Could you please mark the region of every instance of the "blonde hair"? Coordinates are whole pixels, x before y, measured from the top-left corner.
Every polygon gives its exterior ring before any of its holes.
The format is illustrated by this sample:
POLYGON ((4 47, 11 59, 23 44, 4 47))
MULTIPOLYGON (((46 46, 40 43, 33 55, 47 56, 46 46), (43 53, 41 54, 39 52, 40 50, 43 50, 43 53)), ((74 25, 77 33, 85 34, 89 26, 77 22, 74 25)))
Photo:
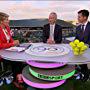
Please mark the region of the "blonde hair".
POLYGON ((5 13, 1 12, 0 13, 0 24, 2 20, 3 22, 4 19, 9 17, 9 15, 5 13))

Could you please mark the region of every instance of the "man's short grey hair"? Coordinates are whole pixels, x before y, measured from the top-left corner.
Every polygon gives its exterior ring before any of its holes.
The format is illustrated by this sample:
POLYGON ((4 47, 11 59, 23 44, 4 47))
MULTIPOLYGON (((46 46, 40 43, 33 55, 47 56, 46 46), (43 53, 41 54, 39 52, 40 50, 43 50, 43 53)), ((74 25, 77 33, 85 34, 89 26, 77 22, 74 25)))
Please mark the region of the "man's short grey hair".
POLYGON ((56 16, 57 18, 57 14, 55 12, 51 12, 50 15, 52 14, 56 16))

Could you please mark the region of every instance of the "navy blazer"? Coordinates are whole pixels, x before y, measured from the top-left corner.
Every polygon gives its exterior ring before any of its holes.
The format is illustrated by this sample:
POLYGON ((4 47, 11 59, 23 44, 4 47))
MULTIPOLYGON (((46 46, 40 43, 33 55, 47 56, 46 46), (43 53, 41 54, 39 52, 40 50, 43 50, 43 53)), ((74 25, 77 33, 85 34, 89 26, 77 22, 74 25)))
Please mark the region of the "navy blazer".
POLYGON ((81 25, 77 26, 76 29, 76 39, 80 39, 79 40, 84 42, 85 43, 90 45, 90 22, 87 23, 84 33, 81 29, 81 25))
MULTIPOLYGON (((61 43, 62 39, 62 27, 60 25, 56 24, 55 23, 54 35, 54 39, 55 43, 61 43)), ((43 42, 46 43, 48 38, 49 38, 50 32, 50 24, 46 24, 45 26, 44 24, 43 31, 43 42)))

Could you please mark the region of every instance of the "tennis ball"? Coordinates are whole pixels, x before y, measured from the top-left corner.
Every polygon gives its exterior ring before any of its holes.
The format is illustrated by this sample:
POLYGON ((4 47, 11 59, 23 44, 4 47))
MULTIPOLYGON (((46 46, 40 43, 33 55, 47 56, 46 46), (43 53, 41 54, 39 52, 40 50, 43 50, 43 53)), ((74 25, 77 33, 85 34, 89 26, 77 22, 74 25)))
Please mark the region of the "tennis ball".
POLYGON ((73 47, 75 47, 75 44, 72 42, 70 42, 70 46, 73 47))
POLYGON ((88 46, 84 45, 84 48, 87 49, 88 49, 88 46))
POLYGON ((77 38, 74 42, 74 44, 77 44, 75 45, 79 44, 79 40, 77 38))
POLYGON ((80 48, 84 46, 84 42, 81 42, 76 46, 80 48))
POLYGON ((79 55, 79 52, 74 52, 74 55, 79 55))
POLYGON ((83 51, 87 49, 88 48, 85 44, 83 47, 82 46, 80 50, 83 51))
POLYGON ((82 46, 84 46, 84 42, 82 42, 78 43, 82 46))
POLYGON ((74 46, 72 48, 74 51, 76 47, 74 46))
POLYGON ((74 50, 75 52, 79 52, 79 48, 77 47, 75 47, 74 50))

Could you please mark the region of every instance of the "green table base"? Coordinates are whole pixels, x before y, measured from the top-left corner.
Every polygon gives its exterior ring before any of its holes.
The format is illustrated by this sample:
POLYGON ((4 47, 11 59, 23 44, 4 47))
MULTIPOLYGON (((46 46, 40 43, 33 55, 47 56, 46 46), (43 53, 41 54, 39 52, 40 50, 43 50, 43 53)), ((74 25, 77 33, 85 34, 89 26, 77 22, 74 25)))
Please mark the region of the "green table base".
POLYGON ((68 78, 69 78, 75 74, 75 70, 73 70, 73 71, 68 73, 64 75, 54 76, 44 75, 36 72, 29 67, 29 70, 32 75, 40 79, 52 81, 64 80, 68 78))

